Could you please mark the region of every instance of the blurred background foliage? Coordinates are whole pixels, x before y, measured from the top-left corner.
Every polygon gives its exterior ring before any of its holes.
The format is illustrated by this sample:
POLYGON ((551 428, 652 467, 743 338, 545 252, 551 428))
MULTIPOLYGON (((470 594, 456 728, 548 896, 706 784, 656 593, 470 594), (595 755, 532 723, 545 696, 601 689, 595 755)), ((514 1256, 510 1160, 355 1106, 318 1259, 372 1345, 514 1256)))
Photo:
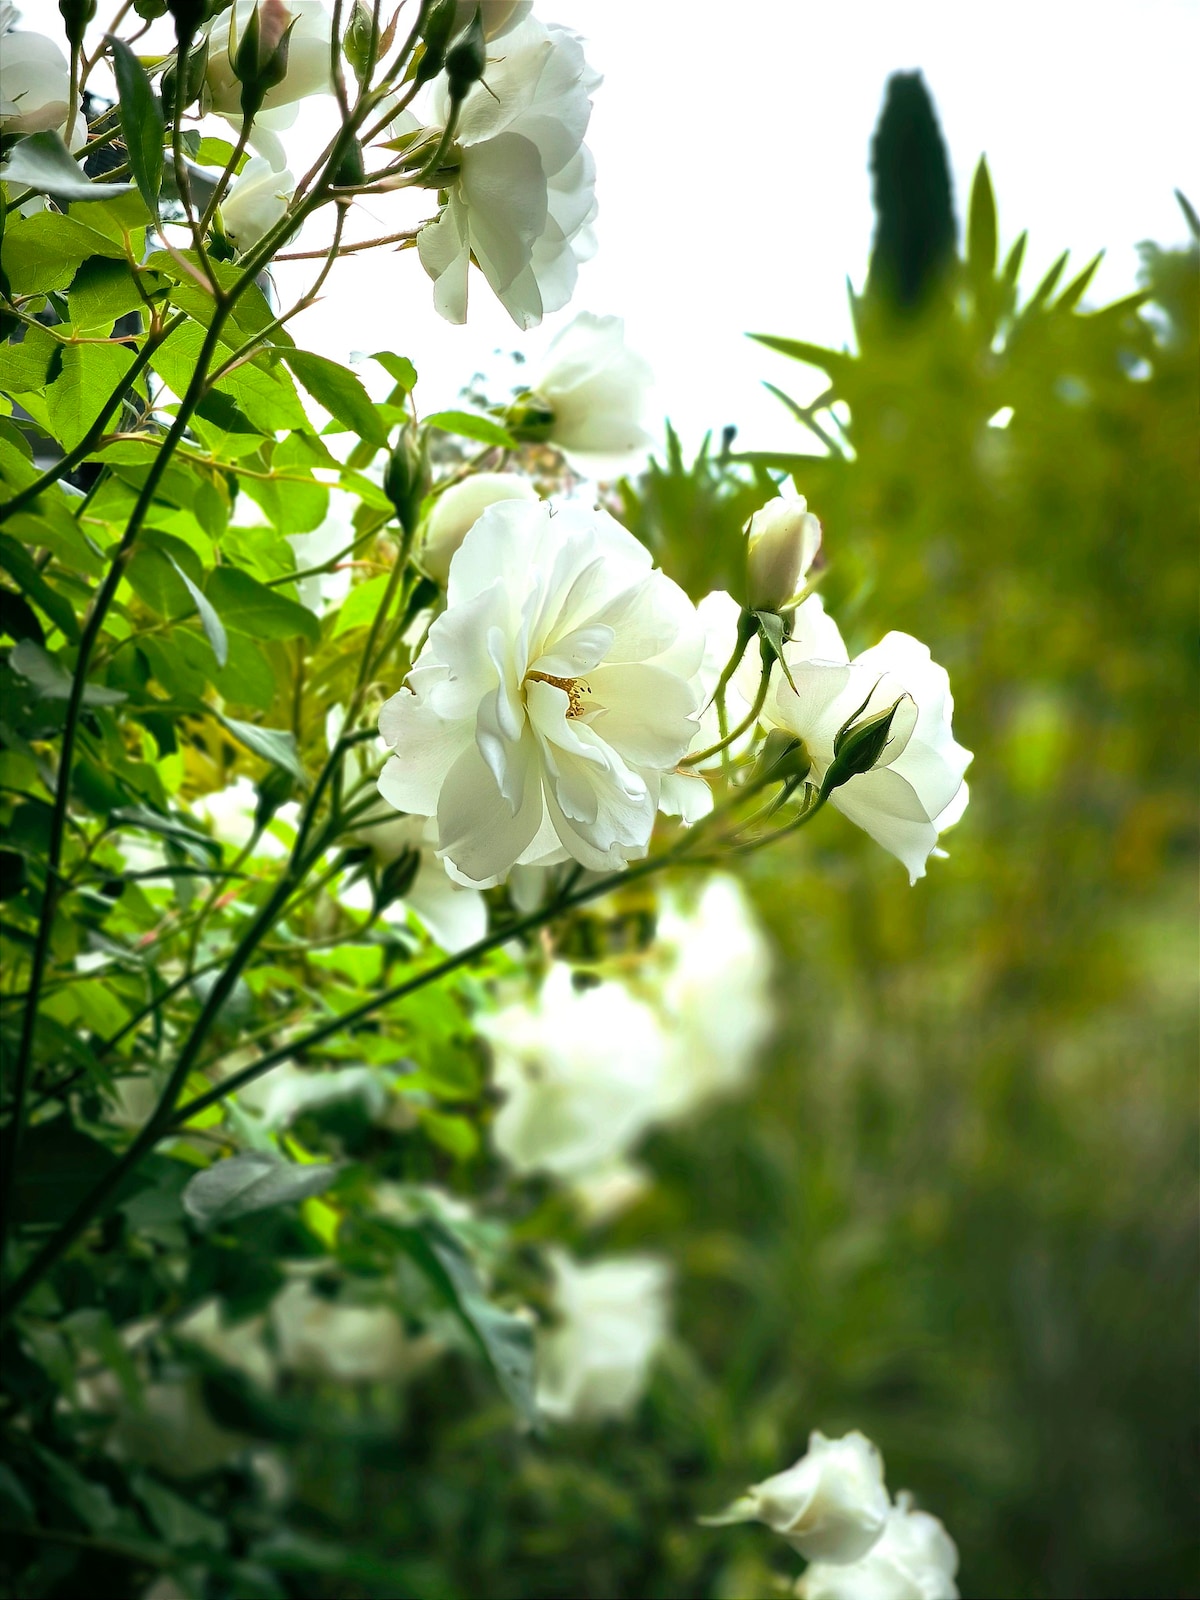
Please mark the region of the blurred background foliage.
MULTIPOLYGON (((924 174, 908 200, 943 242, 950 188, 925 179, 937 161, 890 163, 876 142, 878 234, 867 291, 856 303, 857 355, 770 339, 829 378, 816 407, 793 406, 815 455, 738 457, 708 445, 690 467, 672 438, 668 460, 623 492, 618 511, 697 595, 731 578, 742 520, 767 494, 765 468, 788 470, 826 528, 824 590, 854 653, 892 626, 918 633, 951 672, 959 737, 976 752, 973 804, 943 863, 915 888, 840 816, 754 861, 751 885, 778 943, 779 1036, 753 1096, 649 1147, 653 1193, 602 1234, 606 1249, 654 1242, 679 1264, 676 1340, 634 1425, 532 1442, 464 1413, 463 1431, 423 1429, 420 1399, 390 1460, 355 1476, 322 1454, 307 1485, 315 1507, 353 1500, 356 1531, 427 1557, 424 1594, 750 1597, 778 1593, 788 1560, 760 1529, 708 1533, 691 1520, 797 1456, 809 1429, 862 1428, 884 1448, 890 1484, 912 1486, 957 1538, 965 1596, 1188 1596, 1200 1593, 1194 1548, 1197 1435, 1194 811, 1197 689, 1194 651, 1197 386, 1197 249, 1144 248, 1141 293, 1097 312, 1082 305, 1090 273, 1056 268, 1032 289, 1021 282, 1022 239, 1003 257, 990 182, 982 165, 969 204, 962 260, 925 245, 920 218, 904 217, 904 172, 924 174)), ((922 86, 908 79, 887 99, 906 139, 940 137, 922 86)))

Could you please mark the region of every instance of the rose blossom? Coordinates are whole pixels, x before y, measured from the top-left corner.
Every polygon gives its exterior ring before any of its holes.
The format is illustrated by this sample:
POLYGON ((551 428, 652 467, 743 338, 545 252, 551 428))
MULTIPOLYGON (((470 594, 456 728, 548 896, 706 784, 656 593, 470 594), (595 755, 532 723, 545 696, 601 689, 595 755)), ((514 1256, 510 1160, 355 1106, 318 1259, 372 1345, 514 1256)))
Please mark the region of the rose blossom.
POLYGON ((471 528, 450 565, 446 611, 434 622, 405 687, 384 704, 380 732, 395 754, 380 774, 379 790, 398 810, 437 818, 439 853, 463 880, 483 888, 501 881, 514 864, 573 858, 594 871, 613 871, 646 854, 665 775, 671 772, 694 738, 699 700, 694 681, 705 643, 695 609, 677 585, 654 568, 647 550, 606 513, 571 504, 555 512, 547 505, 510 500, 490 507, 471 528))
MULTIPOLYGON (((567 303, 574 289, 578 262, 592 252, 588 226, 595 217, 594 164, 583 139, 591 112, 590 94, 601 80, 588 66, 579 40, 566 29, 527 17, 491 46, 483 78, 464 97, 453 135, 456 169, 443 212, 421 228, 417 238, 420 260, 435 284, 434 307, 450 323, 466 322, 469 262, 473 259, 516 324, 527 330, 567 303)), ((444 75, 434 86, 433 124, 447 127, 452 107, 444 75)))
POLYGON ((702 1519, 710 1526, 758 1520, 780 1534, 807 1559, 838 1565, 859 1561, 881 1536, 888 1515, 889 1499, 884 1483, 882 1458, 874 1445, 857 1430, 835 1440, 813 1430, 807 1453, 790 1468, 759 1483, 717 1517, 702 1519))

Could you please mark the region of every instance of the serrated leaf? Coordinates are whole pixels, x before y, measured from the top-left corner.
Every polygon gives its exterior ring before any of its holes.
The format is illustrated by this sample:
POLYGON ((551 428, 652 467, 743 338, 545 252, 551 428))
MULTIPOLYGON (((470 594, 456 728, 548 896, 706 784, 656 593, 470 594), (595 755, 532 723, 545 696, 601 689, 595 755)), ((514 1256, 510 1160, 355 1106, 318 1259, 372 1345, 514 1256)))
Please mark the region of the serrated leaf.
POLYGON ((151 216, 156 216, 163 169, 164 120, 158 96, 154 92, 146 73, 134 52, 119 38, 107 35, 119 96, 119 118, 131 170, 151 216))
POLYGON ((0 258, 14 294, 47 293, 70 286, 81 262, 93 256, 123 260, 123 247, 75 217, 44 211, 15 223, 9 218, 0 252, 0 258))
POLYGON ((241 743, 263 759, 286 770, 303 783, 308 783, 308 776, 300 760, 294 736, 289 730, 269 728, 221 715, 222 725, 241 743))
POLYGON ((423 425, 461 436, 489 446, 508 449, 516 448, 516 442, 508 431, 492 419, 473 413, 457 410, 445 410, 431 415, 423 419, 423 425))
POLYGON ((345 429, 379 448, 387 445, 388 431, 360 380, 351 372, 328 358, 310 352, 293 349, 285 352, 285 360, 308 393, 345 429))
POLYGON ((262 639, 286 639, 300 635, 315 643, 320 637, 319 622, 308 609, 258 581, 239 568, 226 566, 211 571, 205 583, 206 594, 229 629, 262 639))
POLYGON ((131 183, 108 183, 90 180, 74 159, 60 135, 55 132, 40 132, 24 137, 13 146, 6 161, 0 168, 0 181, 24 186, 63 202, 97 201, 115 198, 131 192, 135 186, 131 183))
POLYGON ((122 386, 122 379, 133 365, 135 354, 127 345, 120 343, 70 344, 64 347, 61 373, 46 391, 47 410, 58 439, 67 450, 73 448, 82 441, 92 427, 111 407, 115 409, 112 398, 122 386))
POLYGON ((201 1227, 206 1229, 242 1216, 284 1204, 294 1203, 323 1192, 336 1178, 339 1168, 329 1163, 289 1164, 263 1152, 251 1151, 219 1161, 190 1180, 181 1193, 182 1203, 189 1216, 201 1227))

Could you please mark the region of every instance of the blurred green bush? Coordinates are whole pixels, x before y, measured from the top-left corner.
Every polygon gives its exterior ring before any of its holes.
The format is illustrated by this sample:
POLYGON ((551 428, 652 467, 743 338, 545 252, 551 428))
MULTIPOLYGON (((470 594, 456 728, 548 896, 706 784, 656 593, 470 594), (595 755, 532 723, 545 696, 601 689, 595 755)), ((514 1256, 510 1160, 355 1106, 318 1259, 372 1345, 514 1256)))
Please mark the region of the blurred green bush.
POLYGON ((455 1402, 444 1371, 429 1380, 385 1462, 312 1452, 301 1494, 345 1536, 404 1552, 422 1596, 749 1596, 778 1594, 788 1559, 759 1528, 712 1534, 691 1519, 799 1455, 809 1428, 862 1427, 886 1452, 889 1483, 912 1485, 958 1539, 966 1596, 1185 1596, 1200 1593, 1195 1562, 1196 1364, 1194 783, 1197 685, 1193 651, 1197 400, 1197 252, 1144 248, 1142 293, 1095 313, 1081 308, 1090 270, 1065 283, 1062 263, 1029 295, 1018 290, 1022 242, 1001 262, 990 185, 981 168, 967 221, 967 256, 917 314, 858 301, 858 356, 771 340, 829 374, 821 404, 795 410, 833 444, 826 456, 672 458, 624 494, 625 520, 701 592, 727 567, 742 518, 766 496, 764 468, 788 469, 826 526, 825 589, 855 650, 891 625, 920 632, 952 674, 960 736, 976 753, 974 800, 942 863, 917 887, 839 817, 756 861, 756 897, 779 942, 780 1036, 755 1096, 649 1148, 658 1186, 605 1236, 614 1248, 652 1241, 679 1262, 678 1340, 634 1426, 526 1442, 463 1406, 463 1430, 423 1425, 455 1402))

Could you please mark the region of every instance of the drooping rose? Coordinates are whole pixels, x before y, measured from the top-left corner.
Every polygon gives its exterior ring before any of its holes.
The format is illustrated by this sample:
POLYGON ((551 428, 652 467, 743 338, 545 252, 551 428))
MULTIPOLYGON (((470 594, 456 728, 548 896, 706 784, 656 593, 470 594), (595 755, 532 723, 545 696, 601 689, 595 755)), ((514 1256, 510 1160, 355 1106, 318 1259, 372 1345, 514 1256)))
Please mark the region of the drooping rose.
MULTIPOLYGON (((451 323, 466 322, 469 264, 473 259, 516 324, 526 330, 568 302, 575 285, 578 263, 592 253, 589 226, 595 216, 594 163, 583 141, 591 110, 590 94, 600 80, 587 64, 580 41, 566 29, 528 17, 489 48, 484 74, 463 99, 454 135, 456 169, 443 212, 419 230, 419 258, 435 284, 434 307, 451 323)), ((432 124, 445 128, 452 112, 448 86, 444 77, 435 83, 432 124)))
POLYGON ((955 1581, 958 1565, 958 1550, 939 1519, 927 1513, 911 1509, 910 1497, 902 1492, 888 1515, 881 1537, 863 1558, 847 1566, 819 1562, 809 1567, 795 1587, 799 1600, 958 1600, 959 1592, 955 1581))
POLYGON ((783 1537, 807 1559, 839 1566, 857 1561, 870 1550, 884 1530, 890 1503, 884 1482, 882 1457, 870 1440, 857 1431, 833 1440, 814 1430, 806 1454, 790 1468, 753 1486, 721 1515, 703 1520, 712 1526, 759 1520, 783 1537))
POLYGON ((582 313, 555 336, 531 382, 532 398, 553 417, 543 435, 563 452, 571 466, 584 476, 610 480, 643 465, 652 438, 643 425, 647 392, 654 381, 648 362, 625 344, 623 318, 582 313))
POLYGON ((649 1255, 618 1256, 580 1265, 562 1252, 555 1252, 552 1259, 556 1278, 554 1307, 559 1319, 556 1326, 542 1330, 538 1340, 538 1405, 550 1419, 581 1421, 628 1414, 642 1396, 654 1358, 667 1334, 669 1271, 665 1263, 649 1255))

